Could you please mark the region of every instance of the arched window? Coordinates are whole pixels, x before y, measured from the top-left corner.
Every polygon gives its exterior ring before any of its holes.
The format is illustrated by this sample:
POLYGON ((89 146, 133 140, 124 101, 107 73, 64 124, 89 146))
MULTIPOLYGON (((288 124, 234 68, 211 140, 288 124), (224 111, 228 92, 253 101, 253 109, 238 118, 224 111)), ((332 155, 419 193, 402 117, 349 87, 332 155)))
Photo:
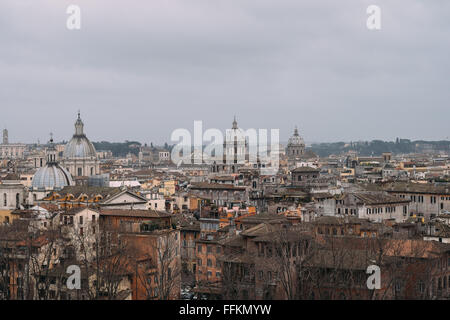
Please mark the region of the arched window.
POLYGON ((7 207, 8 206, 7 199, 7 194, 5 193, 4 192, 3 197, 4 207, 7 207))
POLYGON ((16 208, 18 209, 20 206, 20 195, 18 192, 16 195, 16 208))
POLYGON ((82 168, 78 168, 78 176, 82 176, 82 168))

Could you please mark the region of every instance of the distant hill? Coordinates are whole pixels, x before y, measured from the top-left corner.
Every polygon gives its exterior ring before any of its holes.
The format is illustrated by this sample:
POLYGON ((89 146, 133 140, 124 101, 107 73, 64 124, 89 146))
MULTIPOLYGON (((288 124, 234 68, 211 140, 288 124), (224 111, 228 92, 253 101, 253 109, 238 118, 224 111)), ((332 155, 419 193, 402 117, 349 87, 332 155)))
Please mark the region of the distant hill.
POLYGON ((352 150, 358 152, 358 154, 365 156, 379 156, 384 152, 391 152, 395 154, 422 153, 436 153, 443 152, 449 154, 450 152, 450 141, 446 140, 438 141, 425 141, 421 140, 413 141, 406 139, 396 139, 396 141, 385 141, 377 140, 362 142, 346 142, 324 143, 318 143, 312 144, 310 149, 321 157, 326 157, 332 154, 338 155, 352 150))
POLYGON ((134 141, 116 142, 109 142, 103 141, 101 142, 93 142, 94 145, 97 151, 110 151, 112 152, 114 157, 124 157, 129 153, 133 154, 137 156, 139 153, 139 149, 142 143, 134 141))

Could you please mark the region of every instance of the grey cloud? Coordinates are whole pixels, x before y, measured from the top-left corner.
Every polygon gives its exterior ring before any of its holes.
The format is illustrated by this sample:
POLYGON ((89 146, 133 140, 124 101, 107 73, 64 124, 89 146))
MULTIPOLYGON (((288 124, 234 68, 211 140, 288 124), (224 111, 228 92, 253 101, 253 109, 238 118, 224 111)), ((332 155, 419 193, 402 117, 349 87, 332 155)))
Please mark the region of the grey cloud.
POLYGON ((11 139, 28 142, 46 139, 52 130, 59 139, 70 139, 76 111, 81 108, 89 137, 93 140, 132 140, 162 142, 169 141, 172 130, 182 127, 192 130, 194 120, 204 120, 204 127, 228 128, 235 113, 242 128, 281 128, 281 139, 287 140, 296 124, 307 141, 322 141, 407 138, 442 139, 448 137, 449 99, 449 23, 450 4, 446 0, 427 2, 418 0, 398 1, 379 0, 375 1, 213 0, 118 1, 96 0, 61 1, 43 0, 28 1, 4 0, 0 4, 0 96, 2 115, 0 124, 9 127, 11 139), (66 31, 66 9, 69 4, 78 4, 82 10, 82 31, 66 31), (366 7, 375 3, 382 8, 382 31, 366 30, 366 7))

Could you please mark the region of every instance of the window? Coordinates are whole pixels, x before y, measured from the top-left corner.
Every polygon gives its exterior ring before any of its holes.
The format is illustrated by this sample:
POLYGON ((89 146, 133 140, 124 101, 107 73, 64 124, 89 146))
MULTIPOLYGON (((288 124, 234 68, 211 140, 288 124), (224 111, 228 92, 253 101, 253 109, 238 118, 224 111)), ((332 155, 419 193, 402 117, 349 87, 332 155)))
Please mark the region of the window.
POLYGON ((258 278, 260 281, 264 279, 264 272, 263 271, 259 271, 258 274, 258 278))
POLYGON ((207 253, 212 253, 212 246, 209 246, 208 244, 207 249, 207 253))
POLYGON ((202 245, 198 245, 198 253, 202 253, 202 245))
POLYGON ((417 285, 417 291, 421 294, 423 294, 425 291, 425 285, 423 281, 421 280, 420 279, 417 285))
POLYGON ((82 225, 83 223, 83 216, 80 216, 79 219, 79 224, 82 225))
POLYGON ((211 259, 207 259, 207 265, 208 267, 212 267, 212 260, 211 259))
POLYGON ((4 202, 3 200, 4 204, 4 207, 7 207, 7 195, 5 192, 3 195, 4 202))
POLYGON ((395 293, 398 294, 400 293, 402 289, 402 285, 400 281, 396 281, 395 284, 395 293))
POLYGON ((202 259, 198 259, 198 266, 202 266, 202 259))

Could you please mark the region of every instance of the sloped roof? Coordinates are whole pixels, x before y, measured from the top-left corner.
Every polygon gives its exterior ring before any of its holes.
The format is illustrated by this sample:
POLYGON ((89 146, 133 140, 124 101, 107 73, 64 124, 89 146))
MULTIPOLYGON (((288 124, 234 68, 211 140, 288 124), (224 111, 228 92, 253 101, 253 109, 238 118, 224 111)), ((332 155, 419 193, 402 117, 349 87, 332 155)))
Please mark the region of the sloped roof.
POLYGON ((200 182, 198 183, 192 183, 191 185, 191 189, 210 189, 225 190, 244 191, 247 189, 244 187, 239 187, 229 184, 208 183, 204 182, 200 182))
POLYGON ((290 171, 293 173, 316 173, 320 172, 320 169, 307 166, 300 166, 302 167, 298 167, 290 171))
POLYGON ((100 195, 105 199, 109 197, 111 197, 122 192, 120 188, 103 187, 79 186, 69 186, 62 189, 62 190, 57 193, 61 195, 61 196, 65 196, 69 194, 71 194, 76 198, 83 194, 86 194, 89 198, 94 197, 98 195, 100 195))
POLYGON ((103 210, 103 209, 99 211, 101 216, 108 216, 129 217, 150 218, 164 218, 171 217, 171 215, 164 212, 152 210, 116 210, 118 209, 112 210, 103 210))
POLYGON ((359 199, 362 203, 372 205, 382 204, 399 203, 408 203, 411 201, 408 199, 404 199, 390 195, 388 195, 382 192, 358 192, 356 193, 352 193, 355 197, 359 199))

